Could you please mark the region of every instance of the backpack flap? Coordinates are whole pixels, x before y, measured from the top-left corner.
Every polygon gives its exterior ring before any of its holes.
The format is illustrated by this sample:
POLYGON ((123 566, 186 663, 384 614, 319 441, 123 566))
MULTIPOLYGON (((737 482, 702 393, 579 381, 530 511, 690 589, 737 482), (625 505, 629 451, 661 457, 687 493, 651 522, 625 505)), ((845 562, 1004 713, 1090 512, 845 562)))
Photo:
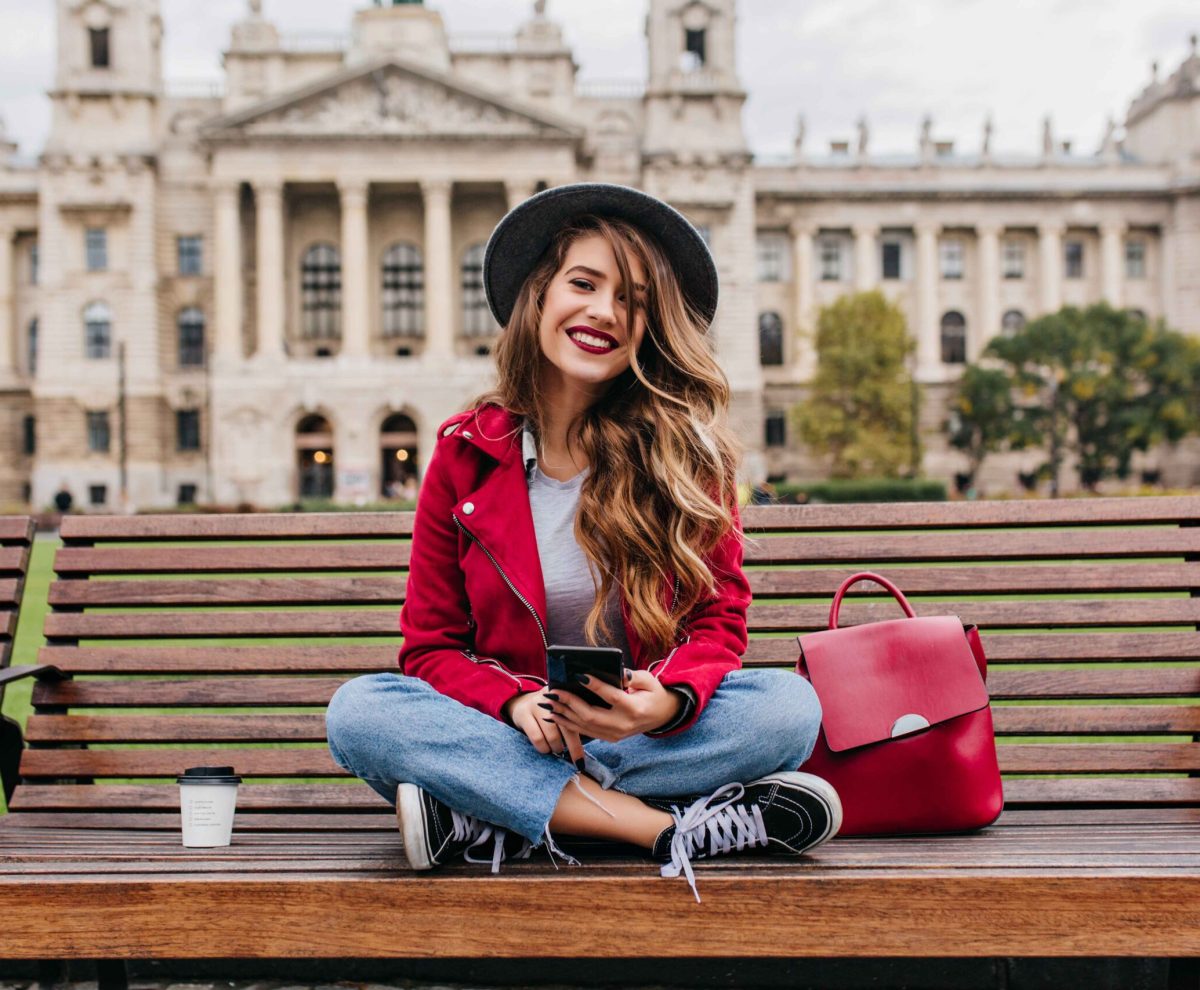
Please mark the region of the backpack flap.
POLYGON ((829 750, 840 752, 913 733, 988 706, 989 699, 977 662, 960 620, 953 616, 896 619, 822 631, 800 637, 801 663, 823 706, 822 724, 829 750))

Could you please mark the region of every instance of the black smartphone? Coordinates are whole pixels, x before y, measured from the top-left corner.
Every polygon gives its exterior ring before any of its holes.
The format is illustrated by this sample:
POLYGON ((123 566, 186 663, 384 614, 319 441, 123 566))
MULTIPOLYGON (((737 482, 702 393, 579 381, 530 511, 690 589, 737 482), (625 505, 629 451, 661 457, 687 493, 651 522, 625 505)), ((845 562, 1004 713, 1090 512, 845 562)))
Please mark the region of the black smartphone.
POLYGON ((548 648, 547 659, 548 679, 551 688, 560 688, 569 691, 589 704, 606 709, 613 707, 577 681, 580 675, 598 678, 615 687, 622 688, 625 671, 622 652, 619 648, 605 647, 552 645, 548 648))

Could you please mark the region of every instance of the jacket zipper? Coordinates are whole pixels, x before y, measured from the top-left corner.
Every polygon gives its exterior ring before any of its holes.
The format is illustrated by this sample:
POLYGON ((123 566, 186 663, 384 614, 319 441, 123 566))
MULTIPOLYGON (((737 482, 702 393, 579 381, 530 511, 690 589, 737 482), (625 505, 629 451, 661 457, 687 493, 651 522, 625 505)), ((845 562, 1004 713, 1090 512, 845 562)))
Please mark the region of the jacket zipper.
POLYGON ((544 647, 548 652, 549 646, 547 634, 539 616, 530 602, 525 598, 508 577, 488 549, 461 523, 456 514, 451 514, 454 521, 461 531, 484 552, 506 584, 517 598, 523 604, 533 617, 538 627, 544 647))

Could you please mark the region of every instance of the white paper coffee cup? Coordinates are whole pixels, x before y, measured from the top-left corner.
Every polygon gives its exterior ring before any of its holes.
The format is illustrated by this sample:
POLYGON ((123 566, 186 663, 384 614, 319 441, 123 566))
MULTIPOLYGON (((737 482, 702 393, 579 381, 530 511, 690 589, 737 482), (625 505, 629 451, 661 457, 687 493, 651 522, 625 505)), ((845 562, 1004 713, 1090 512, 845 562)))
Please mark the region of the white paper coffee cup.
POLYGON ((242 777, 234 775, 232 766, 190 768, 177 778, 180 790, 182 829, 182 844, 186 847, 213 847, 230 845, 238 784, 242 777))

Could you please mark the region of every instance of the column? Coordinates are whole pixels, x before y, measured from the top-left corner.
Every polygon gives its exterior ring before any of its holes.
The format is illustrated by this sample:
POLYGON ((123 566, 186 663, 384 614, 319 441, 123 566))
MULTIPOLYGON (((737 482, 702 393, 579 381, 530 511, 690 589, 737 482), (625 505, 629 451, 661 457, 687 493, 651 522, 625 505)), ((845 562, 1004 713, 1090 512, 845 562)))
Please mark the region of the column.
MULTIPOLYGON (((1159 314, 1173 327, 1178 327, 1180 323, 1179 315, 1176 310, 1176 246, 1178 242, 1173 225, 1169 223, 1159 228, 1159 237, 1156 245, 1158 262, 1160 269, 1160 307, 1159 314)), ((1152 264, 1156 254, 1150 251, 1150 256, 1147 260, 1148 265, 1152 264)))
POLYGON ((1059 221, 1051 221, 1039 225, 1040 290, 1041 310, 1043 314, 1056 312, 1062 305, 1063 263, 1063 236, 1065 225, 1059 221))
POLYGON ((226 182, 217 186, 215 192, 214 292, 215 324, 214 354, 217 361, 226 363, 241 361, 243 354, 243 282, 240 216, 240 183, 226 182))
POLYGON ((925 222, 915 225, 916 245, 917 377, 922 380, 936 378, 941 371, 940 324, 937 302, 938 258, 938 236, 941 228, 936 223, 925 222))
POLYGON ((967 355, 968 361, 975 361, 988 342, 1000 332, 1000 228, 994 225, 979 225, 977 229, 977 248, 979 256, 979 305, 977 325, 973 330, 968 325, 967 355))
POLYGON ((855 243, 855 287, 857 292, 867 291, 877 286, 879 263, 877 255, 877 247, 878 227, 866 225, 856 225, 854 229, 855 243))
POLYGON ((1123 304, 1123 290, 1122 269, 1124 240, 1127 228, 1124 223, 1117 221, 1101 224, 1101 241, 1102 298, 1115 308, 1121 308, 1123 304))
POLYGON ((367 216, 368 186, 366 181, 356 180, 339 180, 341 220, 342 290, 342 341, 341 354, 346 357, 364 357, 369 353, 370 325, 369 291, 371 270, 369 263, 368 221, 367 216))
POLYGON ((794 293, 794 314, 795 330, 792 335, 796 343, 794 364, 802 378, 809 380, 816 372, 815 301, 814 263, 813 254, 815 229, 806 223, 796 222, 791 225, 794 293))
POLYGON ((0 227, 0 374, 7 375, 15 370, 15 350, 14 329, 15 323, 14 300, 14 266, 13 243, 14 231, 7 227, 0 227))
POLYGON ((274 180, 255 183, 257 259, 257 341, 256 358, 270 361, 282 359, 284 351, 284 281, 283 192, 282 183, 274 180))
POLYGON ((424 180, 421 185, 424 200, 425 222, 424 264, 425 270, 425 285, 426 355, 451 358, 454 353, 456 323, 453 312, 453 265, 451 230, 451 198, 452 182, 444 179, 424 180))
POLYGON ((536 182, 520 180, 506 180, 504 184, 507 198, 507 209, 510 211, 534 194, 536 189, 536 182))

